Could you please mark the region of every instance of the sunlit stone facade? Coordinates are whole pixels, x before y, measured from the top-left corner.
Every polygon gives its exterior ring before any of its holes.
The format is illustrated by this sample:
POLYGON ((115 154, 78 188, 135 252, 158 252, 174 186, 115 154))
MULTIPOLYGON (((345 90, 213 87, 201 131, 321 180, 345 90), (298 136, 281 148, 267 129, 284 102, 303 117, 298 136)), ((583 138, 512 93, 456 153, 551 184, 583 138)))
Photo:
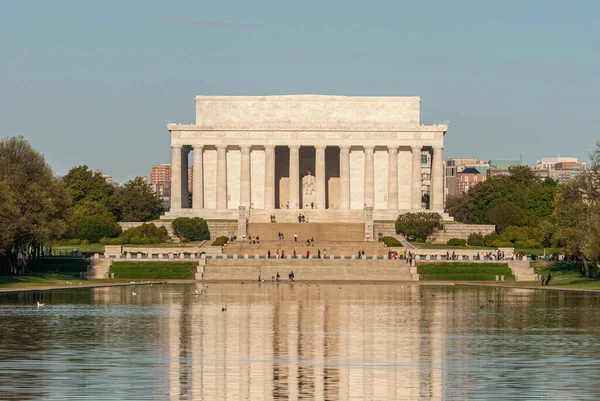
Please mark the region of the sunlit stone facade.
POLYGON ((443 210, 443 174, 442 151, 446 125, 420 125, 420 97, 360 97, 305 95, 283 96, 196 96, 196 124, 167 124, 171 134, 172 164, 171 209, 165 217, 198 216, 210 219, 237 219, 239 206, 245 207, 248 218, 264 220, 265 216, 275 212, 280 219, 293 218, 300 212, 310 211, 312 221, 362 221, 365 208, 372 208, 374 220, 394 220, 398 213, 421 210, 421 150, 432 152, 430 209, 439 212, 443 210), (191 208, 186 183, 190 152, 193 156, 194 175, 191 208))

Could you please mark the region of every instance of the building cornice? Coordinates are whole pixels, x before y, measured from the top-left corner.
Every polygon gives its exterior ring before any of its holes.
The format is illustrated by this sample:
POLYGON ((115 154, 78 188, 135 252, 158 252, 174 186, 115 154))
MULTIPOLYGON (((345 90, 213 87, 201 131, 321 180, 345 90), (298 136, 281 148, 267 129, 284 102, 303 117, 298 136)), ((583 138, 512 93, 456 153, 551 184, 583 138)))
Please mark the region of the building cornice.
POLYGON ((167 129, 172 132, 175 131, 207 131, 226 132, 230 131, 263 132, 363 132, 441 132, 445 133, 448 129, 448 125, 431 125, 409 126, 383 126, 370 124, 364 125, 359 123, 348 125, 343 124, 329 126, 321 125, 316 125, 312 126, 308 124, 304 125, 280 124, 260 124, 260 126, 250 126, 246 125, 242 126, 234 124, 220 124, 219 126, 191 124, 167 124, 167 129))

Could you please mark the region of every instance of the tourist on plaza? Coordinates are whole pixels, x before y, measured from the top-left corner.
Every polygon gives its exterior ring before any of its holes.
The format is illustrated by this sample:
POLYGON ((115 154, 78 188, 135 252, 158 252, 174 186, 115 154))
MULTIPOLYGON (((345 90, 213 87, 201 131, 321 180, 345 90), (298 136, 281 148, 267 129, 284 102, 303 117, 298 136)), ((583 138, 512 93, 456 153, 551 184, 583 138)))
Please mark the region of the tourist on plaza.
POLYGON ((549 286, 552 278, 551 273, 549 273, 545 283, 546 286, 549 286))
POLYGON ((545 278, 543 274, 541 277, 541 285, 544 286, 545 278))
POLYGON ((452 260, 455 260, 456 259, 456 255, 454 249, 452 252, 452 260))
POLYGON ((279 259, 280 257, 279 249, 278 248, 276 255, 276 259, 279 259))
POLYGON ((295 248, 293 251, 293 258, 296 259, 297 258, 297 254, 295 248))
POLYGON ((296 233, 294 233, 294 241, 297 242, 298 237, 296 233))
POLYGON ((321 252, 319 248, 317 258, 320 259, 321 259, 321 252))
POLYGON ((301 223, 302 221, 302 216, 300 213, 298 216, 298 222, 301 223))
POLYGON ((281 253, 281 258, 283 259, 285 256, 284 250, 282 248, 281 253))
POLYGON ((449 251, 447 251, 446 254, 446 260, 449 260, 450 258, 449 251))
POLYGON ((311 241, 310 239, 312 247, 314 247, 315 242, 313 237, 312 239, 311 237, 311 241))
POLYGON ((261 282, 261 272, 259 272, 258 275, 258 282, 261 282))
POLYGON ((326 258, 327 254, 326 249, 324 249, 323 254, 323 258, 326 258))
POLYGON ((271 259, 269 258, 271 258, 271 253, 269 249, 267 253, 267 258, 271 259))
POLYGON ((276 277, 275 281, 278 282, 280 281, 280 275, 278 271, 276 274, 276 277))
POLYGON ((292 270, 288 276, 290 280, 290 281, 294 281, 294 271, 292 270))
POLYGON ((310 256, 310 250, 307 250, 306 255, 307 260, 310 256))

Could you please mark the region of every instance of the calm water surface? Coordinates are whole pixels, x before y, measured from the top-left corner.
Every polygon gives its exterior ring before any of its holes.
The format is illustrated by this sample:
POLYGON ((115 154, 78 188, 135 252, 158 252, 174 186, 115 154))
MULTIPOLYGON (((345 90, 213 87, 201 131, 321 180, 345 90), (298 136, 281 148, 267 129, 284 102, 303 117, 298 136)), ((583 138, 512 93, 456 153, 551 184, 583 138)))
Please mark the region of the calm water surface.
POLYGON ((9 294, 0 295, 0 400, 55 400, 74 399, 97 400, 266 400, 275 399, 360 400, 442 399, 453 400, 488 399, 511 399, 600 400, 600 297, 594 294, 468 287, 433 287, 378 285, 290 285, 246 284, 210 285, 202 295, 193 294, 201 285, 163 285, 9 294), (39 300, 47 305, 38 309, 34 303, 39 300))

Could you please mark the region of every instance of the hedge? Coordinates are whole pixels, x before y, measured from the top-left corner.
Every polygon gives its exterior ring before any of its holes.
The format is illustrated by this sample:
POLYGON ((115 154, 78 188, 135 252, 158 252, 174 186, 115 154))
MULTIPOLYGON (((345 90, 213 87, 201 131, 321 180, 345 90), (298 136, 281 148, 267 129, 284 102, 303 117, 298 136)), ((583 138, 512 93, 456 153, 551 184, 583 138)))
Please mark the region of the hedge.
POLYGON ((447 241, 447 245, 451 246, 455 246, 462 247, 466 246, 467 242, 465 239, 453 238, 447 241))
POLYGON ((391 247, 398 247, 402 246, 401 242, 397 239, 393 237, 388 236, 384 236, 382 239, 382 241, 386 246, 391 247))
POLYGON ((226 236, 219 236, 221 237, 217 237, 212 244, 212 246, 221 246, 225 245, 228 241, 228 237, 226 236))

